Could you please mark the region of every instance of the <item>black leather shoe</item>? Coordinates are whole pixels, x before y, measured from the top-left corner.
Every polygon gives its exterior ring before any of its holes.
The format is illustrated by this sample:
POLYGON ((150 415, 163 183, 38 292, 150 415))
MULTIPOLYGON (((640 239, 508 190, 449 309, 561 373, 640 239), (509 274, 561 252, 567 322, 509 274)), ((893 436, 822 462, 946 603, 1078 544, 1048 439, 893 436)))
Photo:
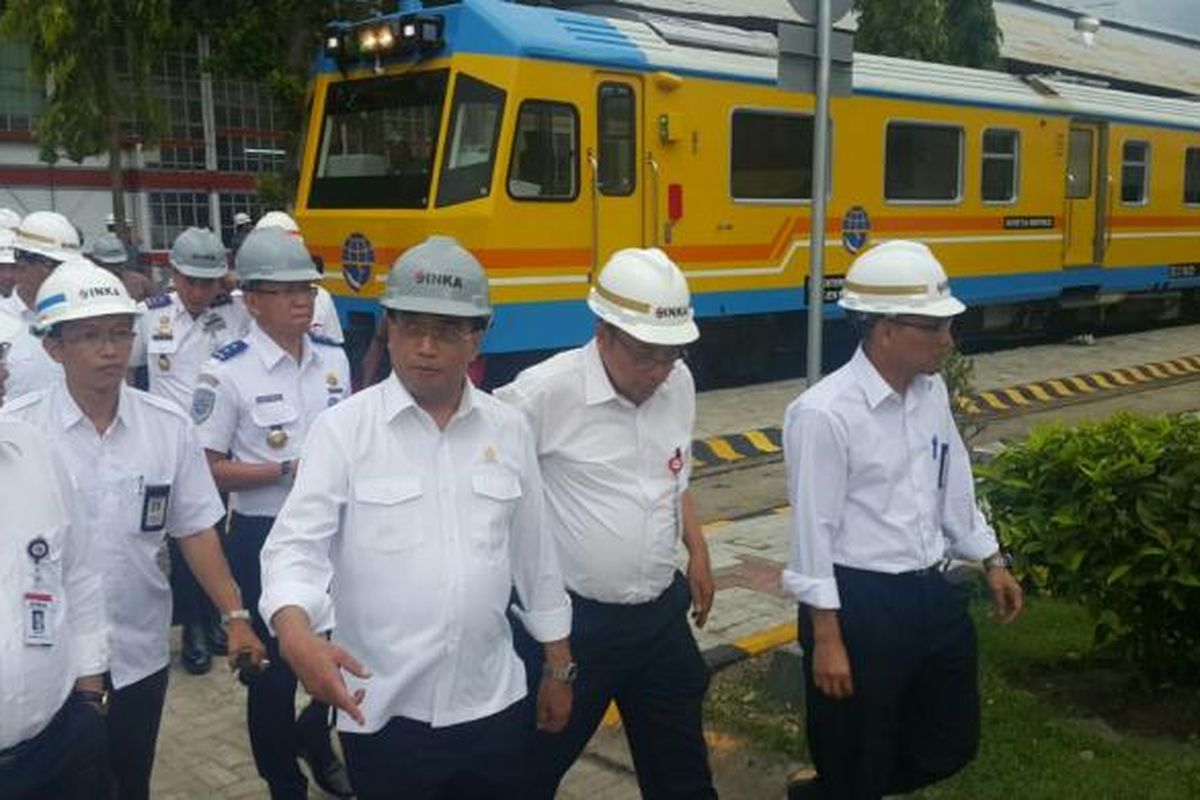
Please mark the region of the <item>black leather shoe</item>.
POLYGON ((218 622, 212 622, 207 625, 207 648, 210 654, 223 656, 227 654, 228 650, 228 641, 226 632, 223 626, 218 622))
POLYGON ((331 746, 326 743, 325 748, 326 752, 322 754, 315 754, 302 746, 300 754, 308 766, 313 781, 325 792, 339 798, 353 798, 355 794, 350 781, 348 772, 344 764, 332 750, 331 746))
POLYGON ((183 625, 183 636, 181 657, 184 668, 191 675, 202 675, 208 673, 211 668, 211 657, 207 647, 207 639, 204 625, 196 623, 183 625))

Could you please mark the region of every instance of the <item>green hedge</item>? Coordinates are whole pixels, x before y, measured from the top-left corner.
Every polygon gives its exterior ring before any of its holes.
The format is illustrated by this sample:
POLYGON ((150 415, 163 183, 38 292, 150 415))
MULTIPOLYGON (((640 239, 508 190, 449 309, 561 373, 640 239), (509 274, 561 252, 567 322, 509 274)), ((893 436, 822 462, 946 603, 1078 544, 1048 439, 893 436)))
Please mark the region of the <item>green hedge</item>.
POLYGON ((1016 555, 1018 573, 1028 585, 1083 604, 1095 618, 1094 645, 1113 649, 1142 668, 1149 680, 1180 679, 1200 682, 1200 420, 1193 416, 1147 416, 1121 413, 1106 421, 1069 428, 1058 424, 1034 430, 1024 443, 1006 448, 989 464, 979 469, 980 489, 1002 542, 1016 555))

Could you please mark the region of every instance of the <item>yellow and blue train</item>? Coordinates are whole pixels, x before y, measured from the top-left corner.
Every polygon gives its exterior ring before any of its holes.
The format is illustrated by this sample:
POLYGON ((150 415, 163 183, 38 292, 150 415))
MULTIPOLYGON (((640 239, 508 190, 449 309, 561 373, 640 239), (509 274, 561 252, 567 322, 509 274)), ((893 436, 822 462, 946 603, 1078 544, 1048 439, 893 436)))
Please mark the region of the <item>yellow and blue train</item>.
MULTIPOLYGON (((326 266, 326 279, 354 336, 368 333, 387 268, 398 253, 432 233, 453 234, 486 266, 498 314, 484 350, 494 359, 575 345, 588 337, 593 322, 583 302, 592 276, 613 250, 627 246, 659 246, 687 272, 704 336, 744 347, 750 331, 799 336, 809 258, 813 97, 779 89, 774 36, 659 15, 585 13, 501 0, 403 0, 394 13, 328 28, 313 80, 296 211, 306 241, 326 266)), ((830 299, 854 254, 878 240, 903 237, 928 242, 948 269, 955 293, 977 309, 969 324, 985 330, 1025 325, 1062 309, 1151 296, 1194 312, 1200 301, 1200 104, 1055 80, 855 54, 852 93, 831 103, 832 160, 826 244, 830 299)))

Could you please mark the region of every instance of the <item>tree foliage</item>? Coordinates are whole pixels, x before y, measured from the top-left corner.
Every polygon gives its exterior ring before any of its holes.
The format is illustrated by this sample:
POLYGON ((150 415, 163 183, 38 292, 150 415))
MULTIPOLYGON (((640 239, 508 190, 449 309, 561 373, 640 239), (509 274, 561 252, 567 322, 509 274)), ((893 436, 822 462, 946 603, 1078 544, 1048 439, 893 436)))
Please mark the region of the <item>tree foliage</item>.
POLYGON ((1000 64, 999 44, 1001 35, 995 16, 992 0, 854 0, 854 8, 859 14, 855 45, 860 51, 919 60, 985 68, 998 68, 1000 64))

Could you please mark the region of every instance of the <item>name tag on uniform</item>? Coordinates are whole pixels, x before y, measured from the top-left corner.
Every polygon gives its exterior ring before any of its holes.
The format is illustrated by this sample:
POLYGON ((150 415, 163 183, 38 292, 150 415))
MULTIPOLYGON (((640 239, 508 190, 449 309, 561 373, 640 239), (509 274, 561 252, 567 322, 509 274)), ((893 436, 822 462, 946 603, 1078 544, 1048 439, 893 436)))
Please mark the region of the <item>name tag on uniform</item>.
POLYGON ((54 644, 54 632, 53 617, 56 611, 56 598, 48 592, 30 591, 24 594, 25 644, 31 646, 50 646, 54 644))
POLYGON ((145 487, 144 500, 141 523, 141 530, 145 532, 157 532, 164 529, 171 485, 149 485, 145 487))

